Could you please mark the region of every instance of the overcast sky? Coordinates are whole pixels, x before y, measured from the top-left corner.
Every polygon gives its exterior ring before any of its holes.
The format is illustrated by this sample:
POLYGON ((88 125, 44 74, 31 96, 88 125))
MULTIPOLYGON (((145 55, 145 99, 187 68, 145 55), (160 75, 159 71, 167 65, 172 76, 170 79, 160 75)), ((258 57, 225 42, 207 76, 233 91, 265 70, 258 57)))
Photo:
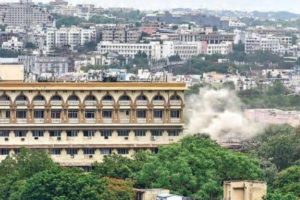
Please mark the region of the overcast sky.
MULTIPOLYGON (((82 3, 92 3, 102 7, 132 7, 142 9, 166 9, 182 7, 183 8, 198 8, 217 9, 240 10, 244 10, 251 11, 255 10, 264 11, 288 11, 293 12, 300 13, 300 0, 83 0, 69 0, 69 3, 73 4, 82 3)), ((0 0, 0 2, 8 2, 17 1, 19 0, 0 0)), ((50 0, 35 0, 34 1, 47 2, 50 0)))

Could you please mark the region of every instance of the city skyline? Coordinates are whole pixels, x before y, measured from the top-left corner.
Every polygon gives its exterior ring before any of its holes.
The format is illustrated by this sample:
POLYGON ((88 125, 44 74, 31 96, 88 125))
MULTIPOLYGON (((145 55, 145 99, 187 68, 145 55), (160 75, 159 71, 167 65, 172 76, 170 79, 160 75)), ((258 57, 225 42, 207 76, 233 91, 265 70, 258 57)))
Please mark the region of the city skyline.
MULTIPOLYGON (((168 0, 163 1, 157 0, 153 0, 147 3, 146 5, 144 1, 134 0, 112 0, 108 1, 100 0, 88 0, 84 3, 96 4, 95 5, 107 8, 108 7, 129 7, 136 8, 144 10, 156 10, 160 9, 181 8, 201 8, 217 10, 230 10, 253 11, 287 11, 296 13, 300 13, 299 8, 294 5, 300 4, 298 0, 278 0, 275 5, 273 0, 266 0, 262 1, 254 0, 245 0, 241 1, 233 0, 203 0, 200 2, 196 0, 189 0, 185 1, 175 0, 172 1, 168 0)), ((83 2, 77 0, 69 0, 68 2, 71 4, 79 4, 83 2)), ((35 2, 41 2, 46 3, 50 0, 32 0, 35 2)), ((12 0, 6 0, 1 0, 1 2, 12 2, 12 0)), ((13 1, 17 2, 19 0, 13 0, 13 1)))

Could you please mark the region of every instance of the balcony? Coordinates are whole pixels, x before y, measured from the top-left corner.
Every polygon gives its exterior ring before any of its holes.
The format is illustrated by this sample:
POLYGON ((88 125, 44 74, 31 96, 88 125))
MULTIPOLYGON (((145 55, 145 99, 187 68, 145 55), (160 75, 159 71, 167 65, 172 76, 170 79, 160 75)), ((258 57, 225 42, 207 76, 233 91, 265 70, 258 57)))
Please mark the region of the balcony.
POLYGON ((35 118, 34 121, 34 123, 41 124, 45 122, 45 119, 43 118, 35 118))
POLYGON ((119 105, 122 106, 130 106, 131 102, 132 101, 122 100, 120 102, 119 100, 119 105))
POLYGON ((16 105, 20 106, 24 106, 28 105, 28 101, 24 100, 17 100, 16 103, 16 105))
POLYGON ((179 100, 170 100, 170 105, 173 106, 180 106, 181 105, 181 101, 179 100))
POLYGON ((154 106, 163 106, 164 105, 164 101, 162 100, 154 100, 153 103, 154 106))
POLYGON ((87 106, 96 106, 97 105, 97 101, 88 100, 83 103, 87 106))
POLYGON ((41 100, 35 100, 34 102, 33 100, 33 105, 38 106, 45 106, 46 102, 47 101, 41 100))
POLYGON ((120 121, 121 124, 126 124, 130 123, 130 119, 129 118, 125 119, 127 118, 124 118, 120 119, 120 121))
POLYGON ((113 120, 110 118, 103 118, 103 123, 110 124, 111 124, 113 120))
POLYGON ((79 101, 72 100, 68 100, 70 101, 67 101, 67 104, 70 106, 78 106, 79 105, 79 101))
POLYGON ((17 119, 16 122, 20 124, 24 124, 27 123, 27 119, 17 119))
POLYGON ((153 121, 155 123, 162 124, 163 123, 163 119, 161 118, 154 118, 153 121))
POLYGON ((104 100, 102 102, 103 106, 113 106, 114 105, 114 101, 104 100))
POLYGON ((61 106, 63 102, 60 100, 52 100, 51 99, 50 104, 56 106, 61 106))
POLYGON ((180 123, 181 121, 181 119, 179 118, 171 118, 170 121, 172 123, 180 123))
POLYGON ((137 118, 137 123, 143 124, 147 122, 147 119, 145 118, 137 118))
POLYGON ((0 123, 3 124, 10 123, 10 119, 8 118, 2 118, 1 120, 0 118, 0 123))
POLYGON ((75 124, 79 123, 79 119, 77 118, 69 118, 69 123, 74 124, 75 124))
POLYGON ((61 123, 61 119, 51 119, 51 121, 53 124, 57 124, 61 123))
POLYGON ((148 105, 148 101, 146 100, 137 100, 136 103, 136 105, 141 106, 147 106, 148 105))
POLYGON ((0 101, 0 106, 9 106, 10 105, 10 101, 0 101))
POLYGON ((93 124, 96 123, 96 119, 94 118, 87 118, 86 117, 85 122, 89 124, 93 124))

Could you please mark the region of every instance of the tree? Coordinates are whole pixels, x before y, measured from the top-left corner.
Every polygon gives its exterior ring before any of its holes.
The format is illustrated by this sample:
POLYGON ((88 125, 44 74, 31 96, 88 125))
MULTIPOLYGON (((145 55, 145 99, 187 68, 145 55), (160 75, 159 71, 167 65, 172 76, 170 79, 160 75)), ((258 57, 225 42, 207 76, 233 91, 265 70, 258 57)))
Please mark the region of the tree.
POLYGON ((125 181, 121 179, 107 178, 106 179, 108 183, 107 196, 109 196, 109 200, 133 200, 134 198, 133 183, 130 181, 125 181))
POLYGON ((31 177, 35 174, 47 170, 59 168, 51 159, 46 152, 42 151, 23 149, 21 149, 19 154, 15 155, 11 157, 9 156, 4 160, 0 164, 0 200, 4 200, 17 198, 18 194, 14 191, 21 189, 25 184, 27 179, 31 177))
POLYGON ((280 172, 277 176, 274 182, 274 188, 278 191, 284 194, 290 193, 300 198, 300 166, 292 166, 280 172))
POLYGON ((78 26, 80 24, 84 22, 87 22, 83 19, 78 17, 71 16, 67 16, 57 15, 55 16, 56 22, 56 27, 60 28, 60 27, 64 26, 69 27, 75 25, 73 26, 78 26))
POLYGON ((222 185, 224 180, 253 180, 260 179, 262 174, 258 161, 241 153, 234 152, 222 148, 210 139, 204 136, 190 136, 183 139, 178 143, 163 147, 160 148, 158 154, 154 157, 152 161, 146 163, 138 174, 138 184, 140 187, 153 188, 165 188, 169 189, 174 193, 192 197, 196 199, 216 199, 221 197, 222 193, 222 185))
POLYGON ((284 169, 293 165, 300 160, 300 129, 295 129, 287 125, 275 126, 275 125, 267 128, 264 133, 254 138, 253 145, 249 148, 251 148, 253 153, 264 160, 269 161, 275 164, 278 170, 284 169))
POLYGON ((27 181, 20 191, 15 191, 21 194, 21 199, 40 200, 40 199, 47 200, 59 199, 70 200, 84 199, 86 200, 109 199, 107 192, 107 181, 103 179, 99 179, 96 177, 89 174, 84 174, 72 169, 61 169, 59 170, 54 170, 46 171, 36 174, 27 181))
POLYGON ((277 192, 273 192, 275 193, 268 193, 266 197, 266 198, 263 199, 265 200, 297 200, 297 197, 292 194, 284 194, 277 192))
POLYGON ((34 43, 30 42, 28 42, 25 44, 25 48, 28 49, 37 49, 37 47, 34 43))
POLYGON ((18 56, 23 54, 23 52, 14 50, 1 49, 0 47, 0 57, 7 58, 17 58, 18 56))

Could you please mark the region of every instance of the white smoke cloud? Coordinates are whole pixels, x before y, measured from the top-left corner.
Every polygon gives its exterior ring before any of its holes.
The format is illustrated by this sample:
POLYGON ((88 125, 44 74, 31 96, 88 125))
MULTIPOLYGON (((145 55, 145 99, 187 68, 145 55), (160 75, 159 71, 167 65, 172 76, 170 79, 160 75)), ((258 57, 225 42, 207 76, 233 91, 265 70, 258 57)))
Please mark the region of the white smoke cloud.
POLYGON ((262 127, 261 125, 246 118, 242 110, 242 104, 240 100, 237 96, 234 91, 226 89, 215 90, 206 88, 202 88, 198 94, 189 96, 186 101, 186 111, 185 115, 187 118, 186 133, 200 133, 209 134, 211 138, 220 142, 225 140, 232 139, 246 139, 250 138, 254 136, 260 131, 262 127))

